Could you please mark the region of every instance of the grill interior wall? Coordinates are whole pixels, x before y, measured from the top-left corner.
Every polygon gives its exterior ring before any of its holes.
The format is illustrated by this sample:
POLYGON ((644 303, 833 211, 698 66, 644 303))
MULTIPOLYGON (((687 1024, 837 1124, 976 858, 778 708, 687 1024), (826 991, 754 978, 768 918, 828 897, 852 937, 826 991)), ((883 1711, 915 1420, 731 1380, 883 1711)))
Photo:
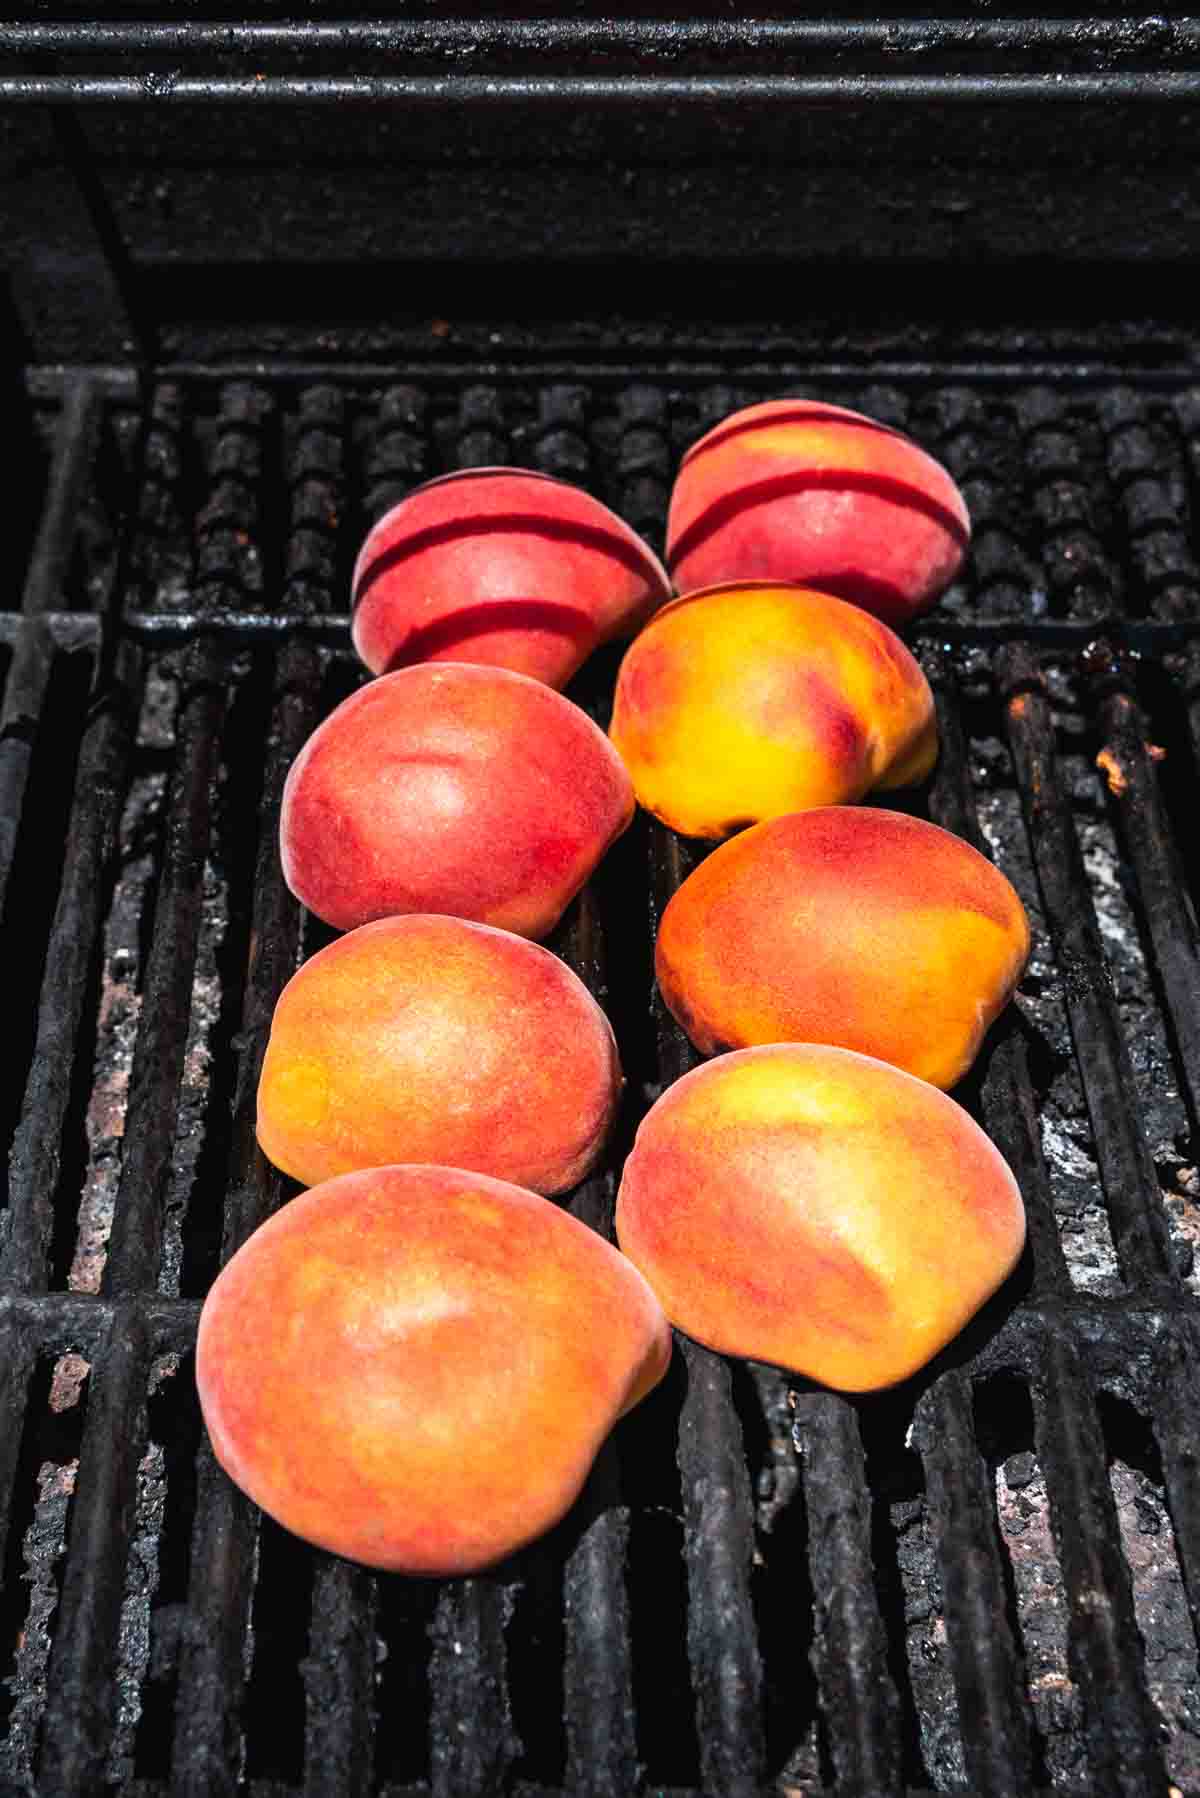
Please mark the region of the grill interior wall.
MULTIPOLYGON (((11 1078, 0 1105, 7 1173, 0 1255, 0 1517, 4 1546, 0 1777, 48 1791, 391 1791, 700 1791, 911 1789, 1156 1791, 1200 1785, 1196 1624, 1200 1585, 1195 1244, 1200 1233, 1196 794, 1200 391, 1170 384, 802 383, 766 372, 729 382, 648 371, 645 379, 160 380, 147 390, 69 376, 53 417, 38 413, 45 511, 26 547, 24 612, 4 614, 0 794, 19 828, 0 837, 11 1078), (962 483, 977 529, 967 576, 918 635, 943 725, 941 764, 915 807, 986 848, 1018 886, 1034 920, 1035 952, 1018 1007, 961 1093, 1014 1164, 1030 1211, 1031 1249, 1015 1287, 929 1374, 892 1393, 855 1402, 685 1345, 664 1388, 615 1432, 576 1513, 497 1575, 444 1586, 376 1577, 308 1550, 256 1514, 213 1466, 198 1419, 190 1353, 199 1303, 221 1260, 291 1189, 254 1151, 253 1088, 277 991, 322 936, 283 889, 274 840, 283 775, 313 725, 360 678, 344 641, 349 562, 368 522, 420 479, 472 463, 519 462, 586 484, 659 545, 672 469, 694 435, 734 406, 801 385, 910 429, 962 483)), ((645 1106, 694 1056, 651 992, 653 921, 698 851, 644 819, 622 841, 553 941, 611 1012, 630 1083, 610 1158, 568 1201, 576 1214, 607 1230, 620 1161, 645 1106)), ((585 672, 574 696, 605 720, 613 660, 585 672)))

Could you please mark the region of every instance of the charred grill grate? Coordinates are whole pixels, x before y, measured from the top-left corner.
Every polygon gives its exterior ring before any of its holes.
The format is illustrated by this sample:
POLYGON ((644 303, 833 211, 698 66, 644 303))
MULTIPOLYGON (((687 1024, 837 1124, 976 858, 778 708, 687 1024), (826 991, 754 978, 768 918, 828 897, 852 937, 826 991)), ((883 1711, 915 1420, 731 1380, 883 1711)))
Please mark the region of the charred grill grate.
MULTIPOLYGON (((1031 386, 1007 380, 816 384, 763 372, 721 385, 702 375, 346 379, 267 372, 260 379, 65 377, 21 611, 1 616, 0 871, 8 992, 7 1179, 0 1264, 1 1790, 129 1793, 551 1793, 969 1790, 1159 1793, 1200 1784, 1200 1449, 1195 1244, 1199 1237, 1200 978, 1195 927, 1200 582, 1193 517, 1200 480, 1200 392, 1183 384, 1031 386), (992 852, 1030 906, 1037 943, 1022 1001, 964 1092, 1017 1170, 1030 1210, 1031 1252, 1012 1292, 931 1375, 896 1393, 855 1403, 684 1345, 666 1387, 618 1429, 573 1517, 496 1576, 441 1586, 379 1578, 308 1550, 259 1517, 215 1468, 202 1439, 189 1355, 200 1300, 220 1262, 287 1193, 253 1148, 255 1077, 277 991, 320 936, 283 889, 274 841, 282 778, 313 724, 358 680, 340 616, 352 554, 369 520, 423 477, 476 462, 523 462, 586 484, 656 540, 677 455, 705 424, 753 397, 813 387, 912 429, 963 484, 977 524, 968 577, 919 635, 941 714, 943 752, 927 812, 992 852)), ((650 1096, 690 1065, 689 1046, 649 994, 653 921, 695 850, 643 821, 621 842, 555 942, 614 1015, 631 1097, 609 1163, 571 1198, 575 1213, 607 1229, 620 1157, 650 1096)), ((589 673, 577 696, 603 716, 612 664, 589 673)))

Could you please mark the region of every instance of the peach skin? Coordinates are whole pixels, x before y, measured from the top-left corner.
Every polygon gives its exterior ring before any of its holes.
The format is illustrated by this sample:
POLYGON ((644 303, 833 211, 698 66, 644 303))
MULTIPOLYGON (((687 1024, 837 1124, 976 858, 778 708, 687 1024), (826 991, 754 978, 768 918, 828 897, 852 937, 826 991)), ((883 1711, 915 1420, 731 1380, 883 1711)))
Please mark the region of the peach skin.
POLYGON ((329 924, 344 930, 381 917, 416 912, 449 913, 537 938, 547 934, 634 812, 634 798, 626 770, 602 731, 580 709, 539 681, 502 669, 434 662, 380 677, 345 700, 309 739, 289 772, 281 806, 281 856, 285 880, 298 899, 329 924))
POLYGON ((915 659, 890 629, 858 608, 827 594, 791 585, 733 583, 687 594, 661 610, 626 652, 618 676, 610 734, 628 768, 640 803, 678 832, 704 838, 721 838, 750 823, 811 807, 857 800, 870 790, 903 786, 923 779, 936 760, 936 728, 931 690, 915 659))
POLYGON ((666 560, 679 591, 735 580, 794 581, 841 596, 897 627, 932 605, 957 573, 969 542, 970 522, 963 496, 944 468, 903 434, 856 412, 810 399, 770 401, 735 413, 707 433, 685 455, 671 496, 666 560))
POLYGON ((672 591, 665 569, 643 540, 613 512, 579 488, 531 470, 487 467, 464 470, 420 486, 378 521, 363 544, 353 575, 353 643, 364 662, 376 674, 418 661, 446 659, 503 666, 562 688, 596 646, 633 632, 672 591))
POLYGON ((646 1115, 625 1168, 616 1209, 619 1246, 650 1282, 671 1321, 708 1348, 773 1364, 844 1391, 869 1391, 894 1384, 918 1370, 949 1342, 1002 1283, 1019 1259, 1026 1231, 1021 1196, 1006 1162, 967 1113, 937 1089, 879 1061, 842 1049, 794 1043, 739 1051, 706 1063, 671 1086, 646 1115))
POLYGON ((196 1383, 215 1457, 238 1486, 281 1524, 313 1544, 371 1566, 416 1575, 463 1575, 498 1561, 553 1526, 572 1505, 612 1424, 661 1380, 671 1353, 669 1328, 646 1281, 610 1244, 546 1200, 507 1183, 438 1165, 391 1166, 343 1176, 300 1195, 260 1227, 220 1273, 201 1312, 196 1383))
POLYGON ((696 1046, 705 1053, 776 1042, 828 1043, 878 1057, 940 1087, 949 1088, 968 1071, 992 1022, 1008 1002, 1026 965, 1031 941, 1021 899, 1000 870, 963 840, 925 821, 873 807, 833 807, 773 819, 718 847, 685 881, 664 909, 656 947, 656 974, 665 1002, 696 1046))
POLYGON ((281 1169, 309 1186, 346 1172, 397 1162, 441 1161, 548 1193, 564 1191, 581 1179, 601 1150, 623 1086, 615 1041, 605 1015, 579 979, 554 955, 521 937, 451 917, 410 914, 365 925, 324 948, 291 977, 276 1006, 259 1086, 257 1133, 264 1152, 281 1169))

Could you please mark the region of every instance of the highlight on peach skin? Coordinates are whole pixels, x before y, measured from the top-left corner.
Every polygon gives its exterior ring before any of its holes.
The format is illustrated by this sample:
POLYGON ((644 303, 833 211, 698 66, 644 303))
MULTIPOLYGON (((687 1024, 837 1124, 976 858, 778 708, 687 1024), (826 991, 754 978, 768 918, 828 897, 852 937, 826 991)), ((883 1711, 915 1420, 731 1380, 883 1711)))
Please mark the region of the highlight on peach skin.
POLYGON ((335 941, 307 962, 287 983, 275 1010, 258 1093, 258 1140, 269 1159, 308 1186, 349 1171, 396 1162, 442 1161, 548 1193, 565 1191, 583 1177, 602 1149, 623 1085, 614 1035, 601 1008, 571 970, 545 949, 511 934, 450 917, 412 914, 368 924, 335 941))
POLYGON ((970 520, 963 497, 944 467, 899 431, 845 408, 803 398, 762 403, 732 414, 700 438, 685 455, 670 500, 666 561, 679 591, 735 580, 791 580, 832 592, 897 627, 931 606, 958 572, 970 540, 970 520))
POLYGON ((634 797, 627 772, 606 736, 580 709, 541 682, 509 671, 466 664, 434 663, 404 669, 370 683, 344 701, 309 739, 289 772, 282 800, 281 857, 285 879, 296 897, 325 922, 344 930, 381 917, 417 912, 448 913, 536 938, 546 935, 634 813, 634 797))
POLYGON ((1026 965, 1030 944, 1028 921, 1019 897, 1003 874, 967 842, 925 821, 882 809, 835 806, 764 822, 722 845, 694 870, 665 907, 656 947, 656 974, 665 1002, 696 1046, 705 1053, 775 1042, 825 1042, 878 1057, 945 1089, 967 1073, 991 1024, 1008 1003, 1026 965))
POLYGON ((811 807, 857 800, 871 790, 904 786, 924 779, 937 757, 933 696, 918 664, 893 631, 866 613, 828 594, 786 584, 732 583, 687 594, 661 610, 626 652, 618 676, 610 733, 629 770, 639 802, 678 832, 719 839, 750 823, 811 807))
POLYGON ((586 492, 552 477, 522 469, 476 467, 421 485, 379 520, 365 540, 353 573, 353 642, 364 663, 376 674, 418 661, 450 659, 504 666, 561 688, 597 646, 634 633, 650 612, 672 594, 668 574, 652 551, 625 522, 586 492))
POLYGON ((231 1259, 214 1284, 200 1316, 196 1382, 215 1457, 239 1487, 281 1524, 313 1544, 374 1567, 416 1575, 462 1575, 494 1563, 542 1534, 570 1509, 613 1423, 658 1384, 669 1362, 671 1333, 643 1277, 605 1241, 545 1199, 503 1182, 443 1166, 389 1166, 344 1176, 304 1193, 268 1220, 231 1259))
POLYGON ((939 1090, 875 1059, 827 1046, 787 1044, 745 1050, 705 1063, 669 1088, 644 1119, 624 1171, 616 1210, 619 1246, 653 1286, 670 1320, 709 1349, 774 1364, 840 1390, 869 1392, 912 1375, 950 1342, 1011 1273, 1024 1247, 1025 1223, 1021 1194, 1005 1161, 969 1115, 939 1090))

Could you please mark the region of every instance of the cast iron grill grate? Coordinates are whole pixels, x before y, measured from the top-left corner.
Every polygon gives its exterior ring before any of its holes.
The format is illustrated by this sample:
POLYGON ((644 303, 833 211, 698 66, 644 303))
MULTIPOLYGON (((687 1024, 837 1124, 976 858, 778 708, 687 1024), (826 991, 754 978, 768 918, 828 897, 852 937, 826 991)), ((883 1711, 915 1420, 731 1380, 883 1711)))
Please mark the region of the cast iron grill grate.
MULTIPOLYGON (((0 1259, 1 1778, 16 1792, 336 1793, 902 1791, 1153 1793, 1200 1784, 1200 1431, 1197 1427, 1200 1039, 1195 812, 1200 639, 1194 510, 1200 478, 1200 391, 1185 387, 917 379, 884 385, 687 376, 335 378, 266 372, 259 379, 65 377, 40 529, 27 557, 24 610, 0 616, 6 682, 0 728, 0 851, 10 1073, 0 1103, 7 1161, 0 1259), (380 1578, 308 1550, 258 1516, 215 1468, 202 1437, 189 1356, 200 1300, 221 1261, 290 1190, 254 1151, 254 1084, 276 993, 321 936, 283 889, 274 844, 281 781, 313 724, 358 680, 341 615, 353 552, 368 521, 419 480, 454 467, 510 460, 583 482, 657 541, 677 455, 706 424, 741 403, 801 385, 906 426, 951 465, 977 520, 968 576, 918 635, 941 711, 943 758, 921 809, 988 849, 1023 892, 1037 937, 1023 998, 962 1093, 1017 1169, 1030 1211, 1031 1249, 1011 1291, 936 1369, 896 1393, 854 1402, 683 1345, 667 1385, 617 1431, 571 1519, 495 1576, 442 1586, 380 1578)), ((630 1097, 609 1162, 570 1199, 577 1214, 607 1229, 620 1159, 650 1097, 689 1065, 691 1050, 650 994, 653 922, 696 850, 643 820, 623 840, 554 941, 614 1016, 630 1097)), ((612 663, 587 673, 576 696, 603 719, 612 663)))

